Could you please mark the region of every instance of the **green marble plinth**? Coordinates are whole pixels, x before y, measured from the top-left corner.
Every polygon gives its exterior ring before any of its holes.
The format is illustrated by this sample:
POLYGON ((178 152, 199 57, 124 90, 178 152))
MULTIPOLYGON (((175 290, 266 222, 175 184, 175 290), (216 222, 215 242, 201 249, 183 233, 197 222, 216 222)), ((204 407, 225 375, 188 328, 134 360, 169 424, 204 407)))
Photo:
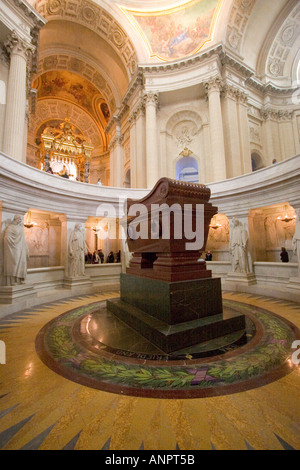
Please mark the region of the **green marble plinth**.
POLYGON ((185 348, 245 329, 245 319, 244 315, 240 315, 224 320, 222 314, 214 315, 174 325, 170 325, 152 316, 137 308, 118 299, 106 301, 108 310, 121 320, 145 337, 153 344, 166 353, 170 353, 185 348))
POLYGON ((199 280, 172 282, 161 281, 127 274, 121 274, 120 282, 121 286, 121 298, 107 301, 108 310, 163 351, 169 353, 245 329, 245 315, 239 315, 223 320, 221 285, 220 279, 210 278, 199 280))
POLYGON ((221 280, 217 278, 211 278, 196 280, 172 282, 161 281, 127 274, 121 274, 120 280, 121 298, 123 302, 138 308, 143 311, 171 325, 197 319, 208 316, 220 314, 223 310, 222 305, 221 280))

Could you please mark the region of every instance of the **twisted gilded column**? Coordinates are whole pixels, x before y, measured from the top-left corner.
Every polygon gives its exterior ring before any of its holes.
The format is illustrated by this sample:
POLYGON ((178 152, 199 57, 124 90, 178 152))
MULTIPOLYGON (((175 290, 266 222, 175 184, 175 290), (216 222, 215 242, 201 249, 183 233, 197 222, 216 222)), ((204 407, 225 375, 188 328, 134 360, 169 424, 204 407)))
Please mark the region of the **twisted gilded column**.
POLYGON ((13 32, 5 43, 6 49, 10 55, 10 64, 7 91, 6 109, 4 131, 3 148, 3 152, 17 160, 24 161, 26 157, 24 146, 24 132, 26 109, 27 73, 27 67, 35 48, 33 45, 25 41, 13 32))
POLYGON ((209 114, 211 149, 211 156, 213 168, 213 175, 214 181, 218 181, 226 179, 226 164, 225 155, 224 138, 222 117, 220 97, 220 93, 222 88, 222 83, 220 77, 214 77, 204 84, 208 96, 209 110, 209 114))
POLYGON ((148 188, 151 188, 155 185, 159 178, 159 161, 158 156, 157 133, 157 126, 156 111, 158 104, 158 97, 157 93, 149 92, 144 95, 145 110, 146 116, 146 171, 147 179, 146 183, 148 188))

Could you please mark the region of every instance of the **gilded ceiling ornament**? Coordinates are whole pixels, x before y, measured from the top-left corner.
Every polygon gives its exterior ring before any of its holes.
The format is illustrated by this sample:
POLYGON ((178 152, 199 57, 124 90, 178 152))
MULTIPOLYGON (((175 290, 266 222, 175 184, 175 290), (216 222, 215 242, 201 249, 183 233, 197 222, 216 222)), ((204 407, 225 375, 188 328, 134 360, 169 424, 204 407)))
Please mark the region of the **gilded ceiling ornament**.
POLYGON ((188 157, 194 154, 193 153, 190 149, 188 149, 187 147, 179 154, 184 157, 188 157))

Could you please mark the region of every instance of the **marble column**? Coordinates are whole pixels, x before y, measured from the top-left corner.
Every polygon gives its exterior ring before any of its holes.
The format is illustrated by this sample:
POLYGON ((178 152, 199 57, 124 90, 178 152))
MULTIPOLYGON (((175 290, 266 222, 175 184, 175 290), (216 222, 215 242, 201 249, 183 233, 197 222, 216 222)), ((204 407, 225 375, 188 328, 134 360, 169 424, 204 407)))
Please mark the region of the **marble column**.
POLYGON ((137 188, 146 188, 147 186, 146 179, 147 181, 146 168, 146 157, 145 134, 145 111, 144 102, 142 101, 139 105, 136 110, 136 143, 135 141, 136 149, 136 175, 137 173, 136 180, 137 188))
POLYGON ((123 164, 123 149, 122 144, 124 137, 124 136, 121 132, 121 127, 119 122, 117 122, 116 129, 116 138, 115 136, 116 141, 115 160, 114 164, 115 168, 115 185, 118 187, 123 187, 123 175, 124 171, 123 164))
POLYGON ((224 88, 222 95, 223 99, 224 121, 224 130, 226 158, 227 174, 229 178, 241 175, 243 171, 241 156, 241 151, 239 127, 237 103, 238 95, 238 89, 227 84, 224 88))
POLYGON ((158 104, 158 97, 157 93, 149 92, 144 95, 145 104, 146 120, 146 164, 147 180, 146 182, 147 188, 151 188, 155 185, 159 178, 159 162, 158 153, 157 130, 157 121, 156 112, 158 104))
POLYGON ((136 189, 137 185, 137 158, 136 137, 136 112, 134 112, 130 115, 129 119, 130 129, 130 161, 131 187, 136 189))
POLYGON ((5 120, 3 146, 3 152, 12 157, 20 161, 24 161, 24 135, 26 104, 27 80, 27 71, 31 56, 35 49, 32 45, 20 38, 17 34, 13 32, 5 44, 5 46, 10 55, 10 65, 7 92, 7 98, 5 120))
POLYGON ((248 113, 248 97, 244 92, 239 91, 238 96, 238 118, 240 134, 241 152, 242 164, 243 172, 244 174, 252 172, 251 153, 250 140, 249 130, 248 113))
POLYGON ((263 120, 262 125, 262 130, 264 146, 264 150, 266 157, 266 164, 269 165, 271 164, 273 160, 278 158, 278 157, 275 153, 273 137, 272 128, 272 123, 269 110, 262 110, 261 109, 260 114, 263 120))
POLYGON ((279 118, 280 138, 282 143, 283 149, 283 154, 285 159, 294 156, 296 153, 296 149, 293 131, 293 121, 292 123, 293 115, 293 111, 287 111, 279 113, 279 118))
POLYGON ((214 181, 226 180, 226 163, 224 141, 224 137, 222 117, 220 97, 220 93, 222 85, 221 79, 218 77, 214 77, 204 84, 208 95, 209 111, 209 119, 211 147, 211 158, 213 169, 213 176, 214 181))
POLYGON ((116 186, 115 181, 115 139, 113 138, 110 143, 109 145, 110 159, 110 183, 109 183, 112 187, 116 186))

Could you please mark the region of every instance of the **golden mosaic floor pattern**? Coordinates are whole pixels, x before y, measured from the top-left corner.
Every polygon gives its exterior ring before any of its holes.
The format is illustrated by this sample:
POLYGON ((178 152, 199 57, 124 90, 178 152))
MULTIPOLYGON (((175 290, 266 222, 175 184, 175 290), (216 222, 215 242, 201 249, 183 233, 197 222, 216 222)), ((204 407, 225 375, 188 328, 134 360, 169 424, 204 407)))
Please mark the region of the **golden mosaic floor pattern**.
MULTIPOLYGON (((231 395, 194 399, 160 399, 123 396, 88 388, 70 381, 48 369, 41 361, 35 352, 35 338, 42 327, 53 318, 73 308, 86 304, 118 296, 117 291, 101 295, 85 296, 38 307, 0 320, 0 339, 5 341, 7 349, 7 365, 0 365, 0 447, 4 450, 24 449, 127 450, 215 450, 261 450, 279 450, 300 449, 300 366, 288 375, 266 386, 231 395)), ((261 307, 282 316, 300 328, 300 304, 244 294, 225 293, 223 297, 261 307)))

